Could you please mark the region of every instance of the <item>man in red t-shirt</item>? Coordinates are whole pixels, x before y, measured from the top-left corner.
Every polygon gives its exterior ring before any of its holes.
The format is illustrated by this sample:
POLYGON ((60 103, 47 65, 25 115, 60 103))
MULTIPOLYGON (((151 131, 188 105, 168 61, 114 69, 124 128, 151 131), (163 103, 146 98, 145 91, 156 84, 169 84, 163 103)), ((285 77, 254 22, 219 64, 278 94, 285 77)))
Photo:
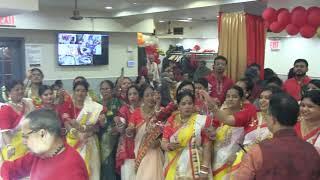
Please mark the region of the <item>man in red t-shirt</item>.
POLYGON ((1 175, 2 179, 7 180, 19 179, 30 176, 30 180, 68 180, 72 179, 81 180, 88 180, 88 174, 84 160, 76 150, 65 144, 61 136, 61 129, 60 122, 56 113, 50 110, 41 109, 32 112, 28 114, 22 123, 22 135, 24 142, 31 152, 28 154, 12 162, 6 161, 0 163, 1 167, 1 175))
POLYGON ((308 72, 308 62, 304 59, 297 59, 294 63, 294 70, 293 70, 295 75, 294 77, 289 79, 284 82, 283 86, 283 90, 289 94, 293 97, 298 101, 302 100, 301 99, 301 87, 308 84, 311 79, 305 74, 308 72))
POLYGON ((210 74, 206 77, 208 81, 210 86, 211 86, 210 91, 210 96, 214 98, 221 104, 224 102, 226 93, 233 85, 233 81, 229 78, 224 75, 225 70, 227 65, 227 59, 223 56, 217 56, 214 60, 213 70, 211 74, 210 74))

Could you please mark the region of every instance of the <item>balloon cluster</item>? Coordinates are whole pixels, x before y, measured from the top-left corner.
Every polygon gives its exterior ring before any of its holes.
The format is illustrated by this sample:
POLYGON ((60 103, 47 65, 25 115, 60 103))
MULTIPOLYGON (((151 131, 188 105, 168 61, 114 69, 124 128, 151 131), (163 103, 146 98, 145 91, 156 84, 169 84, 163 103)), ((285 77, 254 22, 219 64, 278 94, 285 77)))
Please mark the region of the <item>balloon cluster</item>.
POLYGON ((284 30, 290 35, 297 35, 299 32, 303 38, 312 38, 316 33, 319 38, 320 36, 320 7, 311 7, 307 9, 301 6, 293 8, 291 12, 285 8, 281 8, 277 10, 270 7, 265 9, 262 15, 265 23, 265 27, 269 29, 275 33, 279 33, 284 30))

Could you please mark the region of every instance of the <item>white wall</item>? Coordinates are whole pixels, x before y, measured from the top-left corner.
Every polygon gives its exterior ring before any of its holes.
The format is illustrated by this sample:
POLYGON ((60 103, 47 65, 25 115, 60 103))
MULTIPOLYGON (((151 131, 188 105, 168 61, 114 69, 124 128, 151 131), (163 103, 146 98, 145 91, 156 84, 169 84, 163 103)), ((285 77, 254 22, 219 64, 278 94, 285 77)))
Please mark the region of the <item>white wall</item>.
POLYGON ((168 26, 167 22, 161 23, 156 23, 156 31, 159 37, 159 47, 164 50, 167 50, 169 45, 182 44, 185 49, 193 48, 196 45, 200 45, 202 49, 213 49, 218 52, 218 36, 217 21, 195 21, 191 22, 172 22, 171 26, 171 30, 175 27, 184 27, 184 35, 168 35, 166 34, 168 30, 168 26))
POLYGON ((109 65, 98 66, 88 67, 62 67, 58 66, 57 61, 56 36, 56 32, 54 31, 23 30, 5 30, 0 30, 0 37, 21 37, 25 38, 25 44, 38 44, 42 46, 42 60, 40 68, 44 71, 45 75, 45 80, 52 80, 61 79, 65 80, 72 79, 76 76, 81 75, 88 78, 114 78, 119 76, 120 74, 121 67, 125 67, 125 76, 137 76, 137 66, 133 68, 126 68, 126 64, 129 59, 129 56, 127 52, 129 46, 133 50, 134 60, 137 65, 137 54, 136 37, 136 33, 110 33, 109 54, 109 65))
POLYGON ((312 39, 308 39, 299 37, 291 37, 287 38, 283 37, 284 38, 280 38, 280 43, 281 43, 279 51, 271 51, 270 46, 270 42, 268 38, 266 42, 265 59, 265 68, 270 68, 274 70, 278 74, 283 75, 287 75, 288 71, 292 67, 295 60, 299 58, 302 58, 307 60, 309 64, 309 70, 308 75, 315 78, 320 78, 320 58, 319 54, 320 46, 320 38, 316 37, 312 39))
POLYGON ((197 38, 177 39, 161 38, 163 39, 159 39, 159 47, 165 51, 168 49, 169 45, 173 45, 180 44, 186 49, 191 49, 196 45, 200 45, 201 49, 213 49, 216 53, 218 50, 218 43, 219 45, 218 39, 214 38, 197 38))
POLYGON ((174 27, 182 27, 184 28, 184 32, 183 36, 179 35, 169 35, 167 34, 168 30, 168 22, 158 23, 155 24, 156 28, 156 31, 159 36, 164 36, 174 38, 174 37, 195 38, 218 38, 218 34, 217 21, 195 21, 191 22, 172 22, 171 25, 172 32, 174 27))

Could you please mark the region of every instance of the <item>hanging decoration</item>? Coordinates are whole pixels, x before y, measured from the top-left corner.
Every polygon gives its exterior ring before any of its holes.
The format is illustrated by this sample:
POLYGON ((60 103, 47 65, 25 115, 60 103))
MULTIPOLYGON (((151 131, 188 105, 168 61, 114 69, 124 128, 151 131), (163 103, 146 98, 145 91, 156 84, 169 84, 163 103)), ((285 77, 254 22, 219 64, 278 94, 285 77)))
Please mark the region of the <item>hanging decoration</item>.
POLYGON ((262 14, 264 20, 265 28, 270 30, 275 33, 279 33, 285 30, 290 35, 297 35, 299 32, 302 37, 307 38, 311 38, 316 35, 320 38, 319 26, 320 28, 320 7, 316 7, 314 6, 307 9, 301 6, 293 8, 291 12, 285 8, 281 8, 277 10, 271 7, 266 8, 262 14))

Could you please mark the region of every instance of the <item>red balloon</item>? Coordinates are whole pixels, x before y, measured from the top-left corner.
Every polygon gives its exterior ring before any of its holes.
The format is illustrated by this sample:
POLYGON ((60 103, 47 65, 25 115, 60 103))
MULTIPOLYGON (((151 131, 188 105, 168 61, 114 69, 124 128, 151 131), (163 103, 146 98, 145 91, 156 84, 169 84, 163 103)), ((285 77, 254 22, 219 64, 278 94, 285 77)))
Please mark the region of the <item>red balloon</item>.
POLYGON ((303 26, 300 30, 300 33, 302 37, 307 38, 312 38, 316 33, 316 28, 312 26, 308 25, 303 26))
POLYGON ((320 8, 315 6, 311 6, 313 7, 309 7, 307 10, 307 13, 310 14, 311 12, 319 10, 320 8))
POLYGON ((277 10, 277 14, 279 15, 280 13, 284 11, 288 11, 288 12, 290 11, 286 8, 281 8, 277 10))
POLYGON ((268 21, 264 21, 264 27, 267 29, 269 29, 271 23, 268 21))
POLYGON ((307 12, 305 8, 301 7, 297 7, 292 11, 291 18, 291 22, 299 27, 301 27, 307 23, 307 12))
POLYGON ((290 25, 287 25, 286 30, 288 34, 293 36, 298 34, 299 32, 299 28, 296 26, 292 24, 288 24, 290 25))
POLYGON ((293 12, 297 11, 301 11, 305 10, 305 8, 301 6, 298 6, 294 8, 294 10, 293 8, 291 12, 293 13, 293 12))
POLYGON ((320 8, 316 8, 318 9, 311 10, 307 18, 308 22, 308 24, 312 25, 312 26, 316 27, 320 26, 320 8))
POLYGON ((281 23, 277 22, 273 22, 272 24, 271 22, 270 29, 271 31, 275 33, 280 33, 283 29, 284 31, 285 25, 284 27, 281 23))
POLYGON ((269 8, 271 7, 267 8, 266 8, 263 13, 262 15, 263 19, 268 21, 271 22, 275 21, 277 17, 277 11, 273 8, 269 8))
POLYGON ((291 19, 290 12, 287 10, 282 10, 284 11, 280 12, 277 18, 278 22, 285 26, 289 24, 291 19))

